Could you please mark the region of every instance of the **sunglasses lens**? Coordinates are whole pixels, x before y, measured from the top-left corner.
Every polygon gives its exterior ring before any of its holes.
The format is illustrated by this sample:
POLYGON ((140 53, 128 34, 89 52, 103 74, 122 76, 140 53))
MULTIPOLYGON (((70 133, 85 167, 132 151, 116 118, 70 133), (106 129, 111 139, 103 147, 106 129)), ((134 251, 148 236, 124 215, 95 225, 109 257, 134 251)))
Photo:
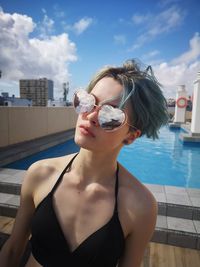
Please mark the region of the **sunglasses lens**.
POLYGON ((74 96, 74 100, 73 102, 75 109, 77 113, 85 113, 89 112, 93 109, 95 104, 95 100, 94 96, 89 94, 85 91, 83 90, 79 90, 81 91, 76 92, 74 96))
POLYGON ((101 127, 102 128, 106 130, 113 130, 117 128, 123 124, 125 120, 126 117, 124 112, 121 110, 117 108, 115 108, 109 105, 103 105, 99 111, 98 116, 98 120, 101 127))

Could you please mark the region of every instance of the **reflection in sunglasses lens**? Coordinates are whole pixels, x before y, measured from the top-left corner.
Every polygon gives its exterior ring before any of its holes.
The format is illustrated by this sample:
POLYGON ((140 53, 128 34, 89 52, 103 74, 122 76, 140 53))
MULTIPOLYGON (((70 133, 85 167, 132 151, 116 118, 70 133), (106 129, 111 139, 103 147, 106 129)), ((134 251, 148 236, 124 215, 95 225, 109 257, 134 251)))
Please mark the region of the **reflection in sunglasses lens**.
POLYGON ((113 108, 112 106, 108 105, 104 105, 99 112, 98 117, 100 125, 103 129, 112 130, 120 126, 124 123, 125 119, 125 113, 121 110, 117 108, 113 108))
POLYGON ((84 91, 79 91, 75 94, 74 101, 74 106, 76 110, 77 113, 85 113, 89 112, 93 109, 95 104, 95 100, 94 96, 91 95, 84 91))
MULTIPOLYGON (((119 127, 124 123, 125 119, 125 114, 122 109, 112 107, 111 105, 102 105, 98 113, 98 120, 100 127, 104 129, 105 130, 113 130, 119 127)), ((91 112, 95 105, 95 97, 92 95, 83 90, 81 90, 76 93, 75 94, 73 103, 76 111, 78 114, 83 113, 87 113, 91 112)))

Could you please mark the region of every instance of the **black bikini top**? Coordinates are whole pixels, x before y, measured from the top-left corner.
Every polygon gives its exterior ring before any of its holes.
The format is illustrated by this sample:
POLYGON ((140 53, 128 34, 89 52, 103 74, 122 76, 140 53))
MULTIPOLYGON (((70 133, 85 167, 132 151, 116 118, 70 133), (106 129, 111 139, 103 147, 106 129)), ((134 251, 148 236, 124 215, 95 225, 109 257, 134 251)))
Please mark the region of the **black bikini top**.
POLYGON ((119 220, 117 206, 118 184, 118 175, 119 167, 117 163, 115 190, 115 205, 113 215, 107 223, 87 237, 77 248, 72 251, 71 252, 67 241, 63 233, 53 207, 52 198, 54 192, 61 181, 64 174, 70 167, 73 161, 78 154, 76 154, 70 161, 61 174, 52 189, 44 199, 39 204, 35 210, 33 217, 32 216, 31 231, 32 235, 30 241, 33 256, 42 266, 49 267, 116 267, 119 259, 122 255, 124 248, 125 242, 122 228, 119 220))

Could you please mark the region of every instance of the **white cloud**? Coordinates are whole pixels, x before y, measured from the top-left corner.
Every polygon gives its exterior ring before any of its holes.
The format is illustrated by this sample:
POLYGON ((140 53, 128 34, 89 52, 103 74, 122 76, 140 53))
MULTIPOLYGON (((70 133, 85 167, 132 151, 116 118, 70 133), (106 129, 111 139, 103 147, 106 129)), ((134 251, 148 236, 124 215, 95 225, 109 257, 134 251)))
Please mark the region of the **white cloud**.
POLYGON ((82 33, 92 24, 93 20, 92 18, 83 18, 81 19, 72 26, 72 27, 76 34, 78 34, 78 35, 82 33))
POLYGON ((73 24, 66 24, 68 23, 64 20, 63 20, 60 22, 64 31, 70 31, 78 35, 82 34, 84 32, 94 23, 94 19, 85 17, 86 18, 83 18, 73 24))
POLYGON ((145 60, 150 59, 160 54, 160 51, 156 50, 152 50, 154 51, 150 51, 149 53, 143 55, 143 59, 147 59, 145 60))
POLYGON ((65 12, 62 10, 61 9, 58 4, 55 4, 53 7, 55 16, 58 18, 64 18, 65 16, 65 12))
POLYGON ((174 6, 163 11, 159 14, 143 14, 141 15, 135 14, 132 19, 134 23, 134 24, 143 26, 143 33, 137 37, 137 38, 133 45, 129 50, 129 51, 137 49, 144 45, 145 43, 150 41, 154 39, 159 35, 170 32, 177 28, 179 26, 180 26, 185 16, 185 12, 180 9, 174 6))
MULTIPOLYGON (((17 81, 23 78, 33 78, 46 77, 55 81, 55 86, 61 88, 61 84, 69 79, 70 75, 68 68, 69 63, 77 60, 76 51, 76 45, 69 39, 68 34, 64 33, 56 36, 47 36, 43 39, 35 38, 30 38, 29 36, 37 26, 33 21, 31 17, 15 13, 13 14, 5 13, 1 10, 0 15, 0 64, 2 72, 2 77, 1 81, 17 81)), ((47 24, 51 28, 52 23, 47 20, 47 24)), ((46 36, 48 32, 46 31, 46 36)))
POLYGON ((190 49, 177 58, 176 57, 173 61, 174 64, 185 63, 189 63, 197 59, 200 55, 200 37, 199 33, 195 33, 194 37, 190 40, 190 49))
POLYGON ((185 64, 172 65, 169 63, 164 62, 159 65, 154 67, 154 69, 156 76, 160 82, 163 86, 164 90, 163 90, 165 95, 169 97, 171 97, 169 96, 175 97, 177 89, 177 86, 182 84, 186 85, 186 88, 188 95, 191 95, 193 90, 193 83, 194 81, 197 77, 197 73, 200 69, 200 62, 196 61, 195 63, 189 65, 185 64))
POLYGON ((132 21, 135 22, 133 23, 138 25, 143 23, 144 23, 144 22, 149 20, 151 17, 151 15, 149 14, 143 15, 135 14, 134 16, 133 14, 132 21))
POLYGON ((196 33, 190 41, 190 49, 178 57, 169 62, 163 62, 159 64, 155 64, 153 68, 156 76, 164 88, 165 95, 175 97, 177 86, 182 84, 186 84, 186 89, 189 95, 191 95, 193 90, 193 83, 197 77, 197 72, 200 71, 200 38, 199 33, 196 33))
POLYGON ((124 35, 114 35, 114 42, 117 44, 123 45, 126 44, 126 36, 124 35))
POLYGON ((44 14, 46 14, 47 13, 45 8, 43 8, 41 9, 44 14))
POLYGON ((47 16, 46 11, 44 12, 44 16, 42 21, 38 23, 37 28, 37 29, 39 33, 39 37, 43 39, 47 38, 49 35, 53 34, 54 30, 54 20, 53 20, 47 16))

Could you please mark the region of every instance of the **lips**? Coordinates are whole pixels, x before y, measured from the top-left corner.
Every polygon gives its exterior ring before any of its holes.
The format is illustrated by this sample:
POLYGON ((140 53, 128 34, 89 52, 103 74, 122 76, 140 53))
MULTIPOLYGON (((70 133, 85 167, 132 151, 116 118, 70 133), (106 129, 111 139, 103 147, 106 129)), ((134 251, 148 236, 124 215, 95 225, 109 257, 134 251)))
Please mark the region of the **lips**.
POLYGON ((84 135, 88 135, 94 138, 95 136, 91 130, 89 129, 90 128, 84 125, 80 125, 79 127, 81 131, 84 135))

